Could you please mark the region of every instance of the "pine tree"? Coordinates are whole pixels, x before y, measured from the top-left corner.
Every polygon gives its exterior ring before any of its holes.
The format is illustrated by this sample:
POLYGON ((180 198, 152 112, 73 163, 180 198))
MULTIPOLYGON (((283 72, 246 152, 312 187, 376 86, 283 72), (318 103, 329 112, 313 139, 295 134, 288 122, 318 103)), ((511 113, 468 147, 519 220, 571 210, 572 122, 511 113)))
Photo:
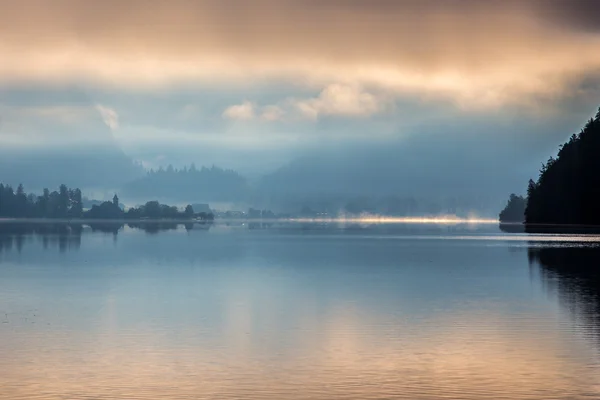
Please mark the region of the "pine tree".
POLYGON ((82 194, 80 189, 77 188, 72 191, 71 200, 70 216, 74 217, 78 218, 82 216, 83 212, 82 194))
POLYGON ((526 212, 526 223, 600 225, 600 208, 597 203, 600 198, 600 147, 600 108, 595 117, 587 121, 580 133, 571 135, 568 141, 560 147, 556 158, 550 157, 547 163, 542 165, 537 182, 530 180, 528 190, 528 198, 526 212))

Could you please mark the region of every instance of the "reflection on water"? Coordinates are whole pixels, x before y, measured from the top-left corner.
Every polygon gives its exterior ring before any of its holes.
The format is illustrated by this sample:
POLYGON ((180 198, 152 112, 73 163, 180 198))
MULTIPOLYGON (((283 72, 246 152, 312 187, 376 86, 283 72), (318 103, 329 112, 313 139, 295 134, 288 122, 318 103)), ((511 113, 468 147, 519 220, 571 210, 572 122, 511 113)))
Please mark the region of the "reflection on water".
POLYGON ((23 247, 26 243, 37 242, 41 242, 44 249, 56 246, 62 251, 72 248, 79 248, 81 241, 82 226, 78 224, 40 224, 18 223, 0 223, 0 253, 4 251, 9 251, 15 248, 18 252, 22 251, 23 247))
POLYGON ((546 286, 557 295, 563 306, 568 308, 573 318, 591 335, 600 343, 600 248, 596 245, 573 245, 573 243, 560 243, 551 247, 545 247, 535 246, 528 249, 528 255, 531 263, 540 267, 541 277, 546 286))
POLYGON ((600 397, 600 343, 589 335, 597 331, 598 307, 597 251, 591 238, 515 235, 473 226, 388 226, 299 224, 192 227, 165 223, 157 226, 43 226, 0 227, 0 399, 240 399, 579 399, 600 397))
POLYGON ((26 243, 38 240, 42 242, 44 248, 58 247, 61 252, 79 248, 81 243, 81 237, 84 230, 88 229, 92 232, 108 233, 113 235, 115 240, 120 231, 125 227, 141 230, 149 234, 156 234, 163 231, 176 230, 184 227, 186 231, 199 230, 209 230, 213 223, 204 223, 192 222, 183 224, 174 222, 160 222, 119 223, 115 222, 69 223, 56 223, 0 222, 0 252, 15 249, 20 253, 26 243))

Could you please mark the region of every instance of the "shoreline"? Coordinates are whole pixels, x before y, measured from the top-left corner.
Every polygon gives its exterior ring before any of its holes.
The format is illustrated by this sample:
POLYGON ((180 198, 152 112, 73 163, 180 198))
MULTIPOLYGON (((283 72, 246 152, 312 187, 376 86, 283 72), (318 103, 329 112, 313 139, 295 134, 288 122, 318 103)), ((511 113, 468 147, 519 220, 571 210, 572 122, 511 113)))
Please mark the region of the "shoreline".
POLYGON ((600 234, 600 225, 569 224, 533 224, 500 222, 499 225, 500 229, 506 232, 513 233, 551 234, 600 234))
POLYGON ((458 218, 428 217, 344 217, 332 218, 289 217, 287 218, 216 218, 212 220, 184 219, 100 219, 78 218, 73 219, 55 218, 0 218, 0 224, 5 223, 31 223, 50 224, 54 223, 73 224, 115 223, 115 224, 176 223, 184 224, 189 223, 301 223, 328 224, 361 224, 386 225, 390 224, 407 225, 488 225, 498 224, 498 220, 488 219, 464 219, 458 218))

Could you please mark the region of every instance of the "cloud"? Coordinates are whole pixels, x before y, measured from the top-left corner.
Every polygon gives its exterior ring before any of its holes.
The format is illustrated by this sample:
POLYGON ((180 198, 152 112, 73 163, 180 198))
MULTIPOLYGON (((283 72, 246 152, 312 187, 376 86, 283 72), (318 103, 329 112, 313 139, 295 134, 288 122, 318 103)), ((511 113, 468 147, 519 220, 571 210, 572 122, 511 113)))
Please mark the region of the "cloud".
POLYGON ((588 0, 530 0, 526 1, 428 0, 256 0, 252 1, 228 0, 169 1, 143 0, 90 2, 74 0, 55 0, 50 10, 44 0, 24 0, 17 2, 4 1, 0 18, 0 82, 65 83, 80 82, 108 87, 154 88, 168 86, 211 85, 219 87, 258 85, 268 82, 294 82, 314 89, 332 84, 374 86, 399 94, 450 99, 463 107, 494 107, 527 101, 532 96, 557 97, 569 91, 573 81, 600 70, 600 52, 590 50, 600 48, 600 40, 595 2, 588 0))
POLYGON ((96 108, 100 114, 104 123, 112 130, 119 129, 119 115, 114 109, 98 104, 96 108))
MULTIPOLYGON (((596 0, 577 0, 573 1, 561 0, 546 0, 546 7, 541 7, 541 12, 558 24, 567 26, 568 28, 578 30, 585 32, 600 32, 600 9, 596 0)), ((537 3, 542 3, 541 0, 537 3)))
POLYGON ((338 84, 333 84, 328 86, 320 93, 318 97, 305 100, 294 100, 291 104, 295 107, 305 116, 311 119, 316 119, 321 116, 367 117, 382 111, 384 107, 382 99, 378 98, 374 95, 365 91, 358 87, 338 84))
POLYGON ((28 119, 37 119, 47 121, 51 121, 55 123, 70 124, 80 123, 90 119, 93 115, 93 110, 88 106, 56 104, 45 104, 43 105, 7 106, 0 105, 0 113, 4 116, 7 121, 22 121, 28 119))
POLYGON ((286 113, 286 111, 281 107, 277 105, 270 105, 263 108, 260 116, 262 120, 273 122, 271 121, 277 121, 283 119, 286 113))
POLYGON ((228 107, 222 114, 224 118, 235 120, 249 120, 254 119, 255 115, 255 108, 254 104, 248 101, 246 101, 241 104, 228 107))
POLYGON ((83 144, 96 146, 113 144, 113 136, 106 130, 106 125, 118 126, 118 116, 110 108, 102 107, 92 106, 84 104, 53 102, 41 103, 38 99, 31 103, 12 104, 0 103, 0 116, 3 122, 0 128, 0 145, 15 148, 40 148, 49 149, 53 147, 78 146, 83 144))
POLYGON ((185 104, 187 105, 183 106, 178 114, 179 118, 184 120, 191 119, 195 116, 199 114, 200 108, 197 104, 185 104))
POLYGON ((269 122, 280 121, 288 121, 295 122, 299 120, 306 119, 314 121, 324 116, 355 118, 370 117, 383 111, 391 105, 390 99, 382 95, 376 95, 354 85, 331 84, 322 90, 317 97, 301 98, 287 98, 275 104, 259 106, 252 102, 246 101, 242 104, 229 107, 223 113, 224 117, 232 119, 249 120, 258 119, 269 122))

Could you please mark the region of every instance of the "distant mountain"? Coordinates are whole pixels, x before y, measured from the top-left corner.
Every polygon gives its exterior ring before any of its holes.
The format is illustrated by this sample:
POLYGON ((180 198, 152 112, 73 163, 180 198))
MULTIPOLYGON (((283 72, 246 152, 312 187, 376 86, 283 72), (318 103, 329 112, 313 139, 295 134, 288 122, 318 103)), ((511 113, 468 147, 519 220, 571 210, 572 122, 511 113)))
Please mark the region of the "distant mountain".
POLYGON ((512 188, 518 180, 493 165, 481 162, 477 156, 466 157, 462 154, 457 154, 429 151, 422 149, 418 151, 402 151, 395 149, 363 152, 357 151, 333 155, 323 154, 297 159, 261 179, 258 186, 259 190, 266 193, 329 194, 341 194, 349 196, 383 195, 397 195, 436 198, 451 196, 494 196, 499 199, 505 196, 506 188, 512 188))
POLYGON ((134 199, 154 199, 177 202, 196 203, 217 201, 239 201, 247 197, 249 189, 246 179, 235 171, 227 170, 214 166, 210 168, 204 167, 198 169, 192 164, 189 168, 175 169, 170 165, 165 169, 151 170, 144 176, 128 183, 123 186, 120 193, 123 198, 134 199))
MULTIPOLYGON (((298 159, 270 174, 265 176, 258 182, 257 190, 264 198, 279 202, 317 201, 325 199, 342 204, 357 198, 383 199, 394 198, 396 202, 401 201, 416 200, 419 204, 418 211, 439 209, 441 213, 453 209, 471 210, 491 216, 496 215, 507 190, 512 190, 518 180, 494 166, 483 163, 479 165, 476 159, 467 160, 463 157, 444 154, 429 154, 426 149, 419 153, 401 152, 397 148, 389 151, 369 152, 352 152, 331 156, 324 154, 298 159)), ((393 208, 409 209, 409 207, 393 205, 393 208)), ((377 208, 387 209, 388 205, 377 208)))

